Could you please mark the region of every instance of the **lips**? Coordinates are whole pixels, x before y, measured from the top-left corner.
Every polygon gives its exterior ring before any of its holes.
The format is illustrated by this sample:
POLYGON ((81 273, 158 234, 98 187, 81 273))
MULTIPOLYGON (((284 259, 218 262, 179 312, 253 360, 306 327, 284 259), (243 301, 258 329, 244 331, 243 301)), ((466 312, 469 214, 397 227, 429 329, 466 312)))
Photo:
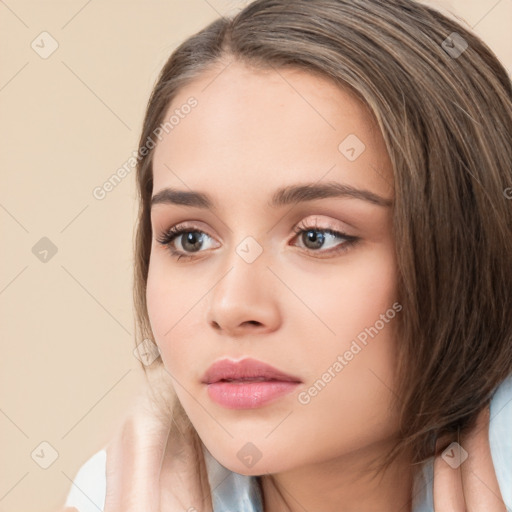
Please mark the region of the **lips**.
POLYGON ((256 382, 261 381, 302 382, 300 378, 289 374, 275 368, 261 361, 250 358, 246 358, 239 361, 224 359, 216 362, 210 366, 202 378, 202 382, 206 384, 210 384, 218 382, 256 382))

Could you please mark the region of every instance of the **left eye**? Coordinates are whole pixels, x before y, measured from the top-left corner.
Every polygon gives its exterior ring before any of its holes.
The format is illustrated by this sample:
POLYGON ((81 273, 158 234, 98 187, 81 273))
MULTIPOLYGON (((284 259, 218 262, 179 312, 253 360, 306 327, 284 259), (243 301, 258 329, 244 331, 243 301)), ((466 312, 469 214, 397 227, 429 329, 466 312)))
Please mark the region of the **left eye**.
POLYGON ((293 230, 298 235, 295 237, 301 241, 307 251, 314 252, 329 253, 334 251, 327 250, 317 251, 321 248, 325 249, 325 242, 335 242, 337 238, 342 243, 334 244, 340 247, 333 252, 338 252, 346 250, 358 240, 358 237, 353 236, 327 228, 321 228, 317 226, 299 226, 293 230))
POLYGON ((322 254, 339 253, 346 251, 357 242, 360 238, 328 228, 322 228, 316 225, 310 226, 299 225, 294 230, 298 235, 294 238, 298 238, 305 246, 307 252, 318 253, 322 254), (327 239, 333 241, 337 239, 342 240, 342 242, 338 244, 338 249, 319 251, 315 249, 323 248, 327 239))
MULTIPOLYGON (((183 258, 189 259, 194 257, 189 253, 196 253, 205 248, 204 243, 208 240, 213 240, 209 235, 202 231, 191 228, 173 226, 156 240, 161 244, 168 247, 171 254, 178 259, 183 258)), ((337 239, 342 241, 334 246, 338 245, 340 249, 335 249, 334 252, 340 252, 346 250, 358 240, 358 237, 353 236, 327 228, 320 228, 316 226, 299 226, 294 229, 296 236, 302 243, 305 250, 312 253, 329 253, 334 251, 328 250, 318 251, 321 248, 325 249, 326 242, 334 243, 337 239)), ((210 242, 210 246, 205 249, 212 248, 210 242)))

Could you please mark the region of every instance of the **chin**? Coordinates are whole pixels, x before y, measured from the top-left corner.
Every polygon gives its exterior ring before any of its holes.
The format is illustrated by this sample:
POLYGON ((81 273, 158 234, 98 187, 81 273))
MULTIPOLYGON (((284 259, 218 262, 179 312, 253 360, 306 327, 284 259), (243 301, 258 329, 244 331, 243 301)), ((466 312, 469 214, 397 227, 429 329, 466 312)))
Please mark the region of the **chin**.
POLYGON ((245 446, 236 453, 217 453, 218 450, 210 451, 214 458, 223 466, 229 470, 238 474, 248 476, 260 476, 269 473, 275 473, 284 471, 289 469, 289 463, 285 466, 272 458, 266 459, 260 451, 261 456, 254 462, 254 458, 258 457, 256 449, 249 446, 245 446), (253 456, 253 460, 251 460, 251 449, 253 456))

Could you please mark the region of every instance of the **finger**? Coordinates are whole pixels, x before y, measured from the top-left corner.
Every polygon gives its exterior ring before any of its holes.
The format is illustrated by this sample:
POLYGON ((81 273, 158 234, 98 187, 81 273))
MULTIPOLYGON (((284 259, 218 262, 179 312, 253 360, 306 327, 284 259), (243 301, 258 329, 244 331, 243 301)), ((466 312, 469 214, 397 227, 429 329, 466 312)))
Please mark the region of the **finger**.
POLYGON ((488 405, 479 414, 474 428, 463 437, 461 443, 468 454, 467 460, 461 464, 462 486, 468 512, 507 512, 499 487, 491 455, 489 439, 489 430, 490 410, 488 405))
POLYGON ((433 488, 434 512, 466 512, 462 485, 461 472, 458 456, 457 448, 452 441, 452 436, 445 436, 437 441, 436 446, 436 455, 434 461, 434 475, 433 488))
POLYGON ((104 512, 134 512, 142 510, 149 512, 159 512, 160 501, 159 480, 162 460, 169 428, 158 414, 153 410, 149 397, 145 395, 139 400, 123 423, 107 448, 107 457, 106 472, 107 482, 104 512))
POLYGON ((161 480, 161 502, 162 510, 212 512, 212 503, 210 495, 210 488, 205 464, 198 460, 198 454, 202 457, 202 446, 198 436, 194 435, 182 419, 176 416, 169 434, 168 443, 162 467, 161 480))

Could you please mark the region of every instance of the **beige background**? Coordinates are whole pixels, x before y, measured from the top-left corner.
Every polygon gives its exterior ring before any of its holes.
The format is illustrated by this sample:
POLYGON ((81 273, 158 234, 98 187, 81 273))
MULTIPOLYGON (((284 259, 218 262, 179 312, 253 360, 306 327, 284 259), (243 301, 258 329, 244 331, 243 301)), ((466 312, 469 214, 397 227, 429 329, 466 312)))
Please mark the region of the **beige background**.
MULTIPOLYGON (((133 171, 101 201, 92 196, 93 188, 102 185, 135 151, 144 109, 156 76, 174 47, 220 14, 226 14, 247 2, 214 0, 116 1, 112 0, 46 1, 0 0, 1 47, 0 86, 2 185, 0 192, 0 214, 3 263, 0 270, 1 345, 0 418, 0 512, 53 512, 63 501, 79 466, 106 443, 143 382, 143 373, 132 351, 135 345, 131 295, 132 273, 131 265, 132 235, 136 209, 133 171), (49 469, 42 469, 35 461, 49 457, 50 449, 39 445, 46 440, 59 454, 49 469), (39 53, 51 49, 50 36, 38 36, 45 30, 58 44, 57 50, 45 60, 31 47, 32 41, 39 53), (43 237, 49 239, 58 251, 45 257, 43 237)), ((508 69, 512 69, 512 0, 456 0, 427 2, 455 13, 489 44, 508 69)))

